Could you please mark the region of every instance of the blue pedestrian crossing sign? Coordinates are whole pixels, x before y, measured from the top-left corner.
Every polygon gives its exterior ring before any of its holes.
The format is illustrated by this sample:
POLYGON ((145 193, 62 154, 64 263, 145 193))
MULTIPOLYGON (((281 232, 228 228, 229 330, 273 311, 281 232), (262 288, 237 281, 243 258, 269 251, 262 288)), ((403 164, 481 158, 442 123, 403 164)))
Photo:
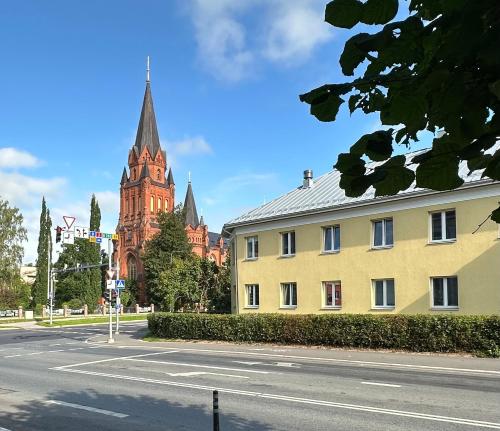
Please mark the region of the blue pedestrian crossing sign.
POLYGON ((125 289, 125 280, 116 280, 115 288, 121 290, 125 289))

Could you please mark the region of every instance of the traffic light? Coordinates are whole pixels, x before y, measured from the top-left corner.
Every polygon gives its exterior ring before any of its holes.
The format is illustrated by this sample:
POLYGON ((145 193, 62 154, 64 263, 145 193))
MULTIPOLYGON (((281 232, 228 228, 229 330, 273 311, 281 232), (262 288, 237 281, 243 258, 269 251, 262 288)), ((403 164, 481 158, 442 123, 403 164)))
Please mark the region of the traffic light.
POLYGON ((103 295, 106 302, 107 303, 111 302, 110 301, 110 291, 109 289, 105 289, 104 293, 103 295))
POLYGON ((56 229, 56 243, 59 243, 61 240, 62 232, 62 228, 59 226, 57 226, 56 229))

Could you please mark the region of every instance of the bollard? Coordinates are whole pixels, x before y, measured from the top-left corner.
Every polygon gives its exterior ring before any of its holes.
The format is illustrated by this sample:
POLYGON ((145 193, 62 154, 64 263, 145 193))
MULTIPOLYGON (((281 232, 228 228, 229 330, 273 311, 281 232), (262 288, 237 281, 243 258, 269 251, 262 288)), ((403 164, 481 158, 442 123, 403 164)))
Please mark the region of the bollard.
POLYGON ((151 304, 151 313, 152 313, 156 312, 154 311, 155 309, 155 305, 153 304, 151 304))
POLYGON ((88 317, 88 308, 87 304, 84 304, 83 309, 83 313, 85 318, 88 317))
POLYGON ((21 319, 23 318, 23 308, 24 307, 20 306, 18 308, 18 318, 21 319))
POLYGON ((138 314, 139 312, 139 306, 137 303, 135 306, 135 313, 138 314))
POLYGON ((64 305, 63 308, 63 316, 64 318, 68 317, 68 309, 67 305, 64 305))
POLYGON ((219 425, 219 416, 218 395, 218 391, 214 389, 213 394, 213 431, 218 431, 220 430, 219 425))

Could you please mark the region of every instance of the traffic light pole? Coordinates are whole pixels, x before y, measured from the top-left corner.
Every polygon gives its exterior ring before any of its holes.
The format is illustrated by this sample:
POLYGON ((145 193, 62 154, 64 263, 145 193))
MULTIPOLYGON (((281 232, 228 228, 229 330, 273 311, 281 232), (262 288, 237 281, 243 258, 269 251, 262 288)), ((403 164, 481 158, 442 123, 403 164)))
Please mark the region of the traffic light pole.
MULTIPOLYGON (((109 304, 109 334, 108 343, 114 343, 113 332, 112 323, 113 325, 112 318, 112 292, 110 288, 109 295, 109 299, 110 297, 109 304)), ((111 268, 112 263, 111 254, 111 239, 108 239, 108 266, 110 270, 111 268)))

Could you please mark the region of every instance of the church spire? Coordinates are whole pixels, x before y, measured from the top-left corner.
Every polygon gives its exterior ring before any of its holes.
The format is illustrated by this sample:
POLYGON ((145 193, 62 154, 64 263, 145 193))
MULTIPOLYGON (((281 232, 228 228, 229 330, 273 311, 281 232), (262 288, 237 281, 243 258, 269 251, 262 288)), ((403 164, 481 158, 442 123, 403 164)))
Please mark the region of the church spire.
POLYGON ((134 148, 134 149, 139 156, 145 147, 147 147, 152 157, 154 158, 159 150, 161 150, 160 142, 157 127, 150 85, 150 75, 149 58, 148 56, 147 64, 146 87, 142 107, 134 148))
POLYGON ((185 217, 185 226, 190 225, 196 228, 200 224, 197 212, 194 196, 192 189, 191 181, 189 181, 188 184, 186 195, 184 203, 184 207, 183 209, 185 217))
POLYGON ((125 167, 124 167, 121 180, 120 184, 122 185, 126 183, 127 181, 128 183, 128 177, 127 172, 125 167))
POLYGON ((167 185, 175 185, 175 184, 171 167, 170 166, 167 178, 167 185))

